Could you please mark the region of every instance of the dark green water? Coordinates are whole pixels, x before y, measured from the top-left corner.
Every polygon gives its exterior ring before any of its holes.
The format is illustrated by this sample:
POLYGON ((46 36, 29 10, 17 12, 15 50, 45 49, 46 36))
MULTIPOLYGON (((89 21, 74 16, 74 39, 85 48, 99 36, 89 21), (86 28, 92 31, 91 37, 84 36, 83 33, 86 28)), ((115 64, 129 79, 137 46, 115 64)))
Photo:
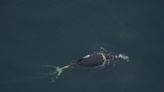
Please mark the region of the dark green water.
POLYGON ((0 19, 1 26, 0 27, 0 46, 1 50, 0 57, 0 92, 163 92, 163 80, 164 76, 163 69, 164 71, 163 65, 164 57, 163 53, 164 49, 163 42, 163 16, 164 14, 162 5, 163 1, 161 0, 15 0, 0 0, 0 8, 1 12, 0 19), (130 56, 130 63, 119 65, 113 70, 102 70, 98 71, 86 70, 68 70, 54 83, 50 83, 50 77, 44 75, 43 73, 48 72, 48 68, 40 67, 43 65, 60 65, 60 66, 68 64, 83 56, 88 53, 99 49, 99 47, 103 47, 111 51, 125 53, 130 56))

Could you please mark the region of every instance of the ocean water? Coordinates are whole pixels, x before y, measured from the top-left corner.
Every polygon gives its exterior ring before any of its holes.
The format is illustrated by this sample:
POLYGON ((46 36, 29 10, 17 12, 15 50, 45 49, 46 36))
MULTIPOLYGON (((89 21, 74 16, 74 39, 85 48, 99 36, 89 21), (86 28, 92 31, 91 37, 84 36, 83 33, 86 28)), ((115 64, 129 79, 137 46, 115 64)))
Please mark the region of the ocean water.
POLYGON ((0 92, 164 92, 163 87, 164 70, 163 65, 164 57, 163 53, 164 49, 163 38, 163 14, 163 1, 159 0, 85 0, 10 0, 0 0, 1 14, 0 21, 1 25, 0 30, 0 46, 1 50, 0 59, 0 92), (51 81, 52 76, 48 75, 53 69, 42 66, 46 65, 63 66, 75 61, 85 55, 94 51, 99 50, 100 47, 103 47, 110 51, 118 53, 124 53, 130 57, 130 63, 116 65, 115 69, 109 70, 108 69, 102 70, 71 70, 65 71, 53 84, 51 81))

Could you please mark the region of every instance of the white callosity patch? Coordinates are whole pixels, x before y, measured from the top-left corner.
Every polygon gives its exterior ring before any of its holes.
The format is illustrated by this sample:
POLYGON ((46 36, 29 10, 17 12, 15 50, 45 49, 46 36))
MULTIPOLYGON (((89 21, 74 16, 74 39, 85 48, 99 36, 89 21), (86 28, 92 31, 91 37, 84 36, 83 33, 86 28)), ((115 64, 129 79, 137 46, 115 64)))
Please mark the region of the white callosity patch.
POLYGON ((121 54, 119 54, 118 57, 122 59, 127 61, 128 63, 129 61, 129 57, 125 55, 121 54))

